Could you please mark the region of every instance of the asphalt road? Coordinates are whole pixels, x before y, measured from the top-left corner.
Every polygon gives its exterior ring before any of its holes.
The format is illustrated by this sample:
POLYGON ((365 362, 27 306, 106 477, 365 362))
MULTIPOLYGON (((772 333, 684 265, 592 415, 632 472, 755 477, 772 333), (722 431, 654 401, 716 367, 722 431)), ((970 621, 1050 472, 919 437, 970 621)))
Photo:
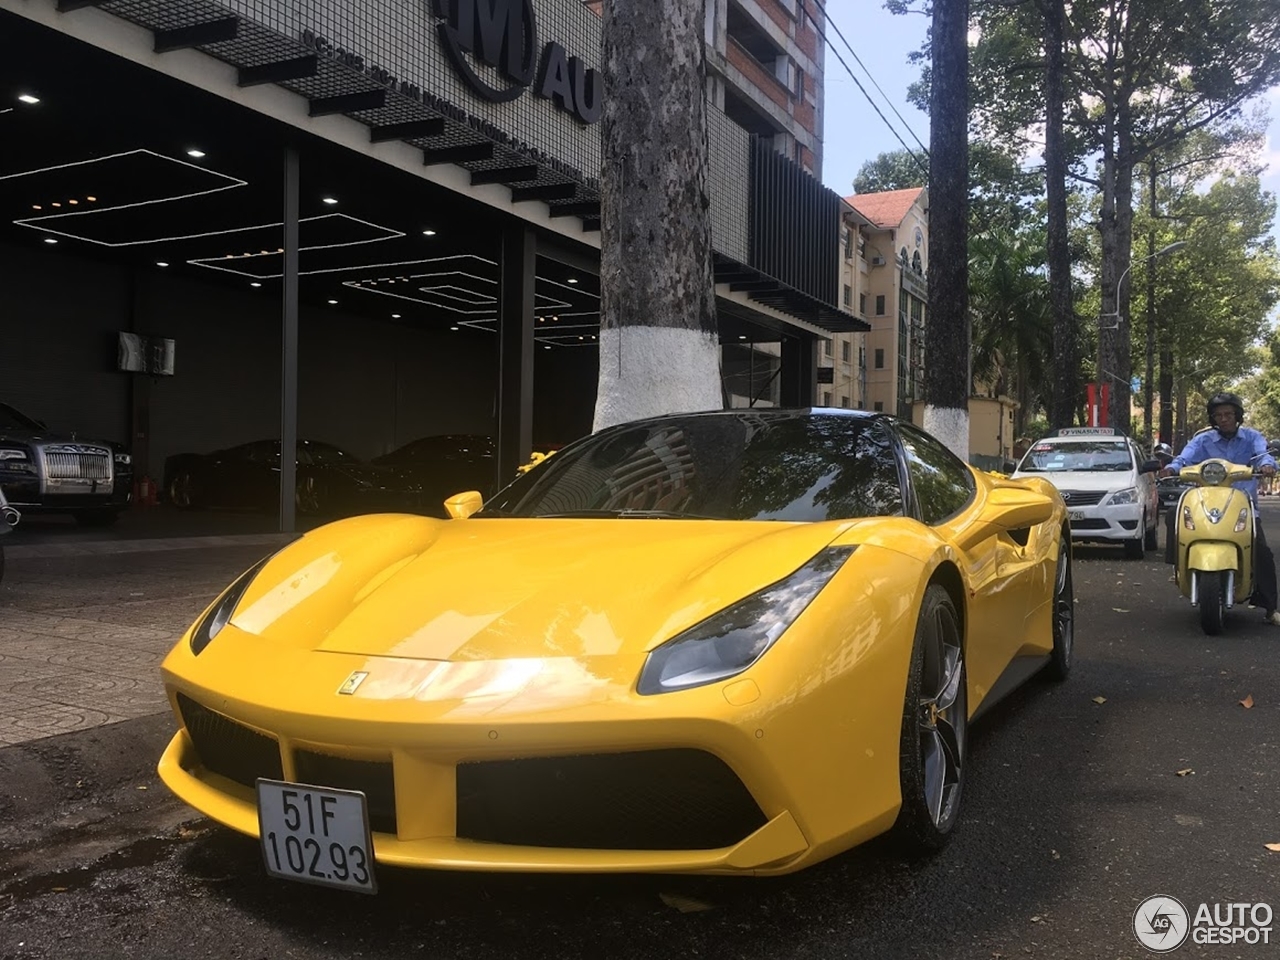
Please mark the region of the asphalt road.
MULTIPOLYGON (((1280 854, 1263 846, 1280 841, 1280 629, 1263 626, 1257 611, 1235 610, 1225 636, 1206 638, 1157 557, 1133 563, 1108 550, 1085 548, 1077 551, 1077 663, 1065 685, 1034 680, 975 726, 962 828, 946 851, 927 861, 905 863, 883 844, 873 843, 789 877, 763 880, 734 878, 506 876, 379 870, 380 894, 368 897, 266 879, 256 844, 210 824, 173 800, 153 775, 154 762, 174 726, 165 713, 0 749, 0 958, 562 958, 814 958, 996 960, 1025 957, 1107 960, 1150 956, 1132 936, 1133 911, 1147 896, 1169 893, 1189 905, 1263 901, 1280 911, 1280 854)), ((1271 946, 1184 944, 1175 957, 1258 958, 1280 956, 1274 935, 1271 946)), ((45 558, 44 575, 89 578, 101 567, 45 558)), ((1280 529, 1280 510, 1268 506, 1270 529, 1280 529)))

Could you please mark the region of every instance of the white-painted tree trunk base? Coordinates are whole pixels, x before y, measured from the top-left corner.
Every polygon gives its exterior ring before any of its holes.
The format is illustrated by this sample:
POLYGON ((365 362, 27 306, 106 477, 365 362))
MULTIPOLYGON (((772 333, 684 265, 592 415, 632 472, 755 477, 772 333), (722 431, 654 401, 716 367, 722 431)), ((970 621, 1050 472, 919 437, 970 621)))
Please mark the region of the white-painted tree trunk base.
POLYGON ((954 408, 926 405, 924 413, 923 424, 924 429, 942 443, 967 464, 970 456, 969 425, 969 416, 966 408, 954 408))
POLYGON ((724 405, 720 377, 720 346, 717 337, 692 329, 642 326, 602 329, 599 342, 600 368, 593 431, 636 419, 667 414, 721 409, 724 405))

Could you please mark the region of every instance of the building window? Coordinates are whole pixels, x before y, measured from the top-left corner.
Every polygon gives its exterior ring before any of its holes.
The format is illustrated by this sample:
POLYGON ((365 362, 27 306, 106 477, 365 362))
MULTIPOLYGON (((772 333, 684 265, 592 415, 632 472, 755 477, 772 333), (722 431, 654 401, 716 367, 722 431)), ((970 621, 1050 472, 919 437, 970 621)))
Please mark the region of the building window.
POLYGON ((832 343, 829 339, 824 341, 823 350, 826 357, 832 357, 832 343))
POLYGON ((852 261, 854 244, 853 242, 854 234, 854 230, 846 229, 844 236, 844 258, 852 261))
POLYGON ((847 340, 842 342, 842 360, 847 363, 851 360, 851 343, 847 340))
POLYGON ((830 407, 832 395, 830 391, 823 391, 822 396, 822 402, 824 407, 830 407))
POLYGON ((874 410, 878 412, 883 412, 884 407, 882 401, 876 401, 874 404, 874 410))
POLYGON ((793 93, 797 103, 803 103, 805 99, 805 74, 803 69, 793 61, 792 68, 794 82, 793 93))
POLYGON ((877 369, 884 369, 884 348, 876 348, 874 354, 874 367, 877 369))
POLYGON ((859 314, 866 315, 867 298, 865 293, 859 293, 859 314))
POLYGON ((845 409, 849 408, 849 396, 842 396, 840 406, 845 409))
POLYGON ((885 295, 877 295, 875 303, 877 316, 883 316, 885 313, 886 300, 885 295))
POLYGON ((912 261, 912 269, 917 274, 923 274, 922 262, 919 251, 917 251, 913 254, 912 261))
POLYGON ((852 288, 848 285, 843 285, 843 302, 845 307, 852 308, 852 288))

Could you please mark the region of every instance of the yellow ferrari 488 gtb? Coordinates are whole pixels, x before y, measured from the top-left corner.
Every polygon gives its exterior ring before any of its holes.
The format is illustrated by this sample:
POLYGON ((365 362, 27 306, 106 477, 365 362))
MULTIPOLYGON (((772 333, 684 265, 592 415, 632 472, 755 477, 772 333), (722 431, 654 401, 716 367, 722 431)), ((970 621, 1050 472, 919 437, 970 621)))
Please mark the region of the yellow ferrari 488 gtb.
POLYGON ((372 514, 319 527, 242 574, 200 617, 163 663, 163 678, 180 726, 159 764, 160 776, 179 797, 213 819, 260 840, 268 873, 371 893, 377 865, 504 871, 638 871, 777 874, 793 871, 892 829, 909 849, 937 850, 955 829, 965 782, 968 725, 974 715, 1042 667, 1064 678, 1072 658, 1073 601, 1069 527, 1058 492, 1042 479, 1006 480, 972 469, 924 432, 887 416, 837 410, 737 410, 654 418, 609 428, 568 446, 482 504, 474 492, 449 500, 450 520, 372 514))

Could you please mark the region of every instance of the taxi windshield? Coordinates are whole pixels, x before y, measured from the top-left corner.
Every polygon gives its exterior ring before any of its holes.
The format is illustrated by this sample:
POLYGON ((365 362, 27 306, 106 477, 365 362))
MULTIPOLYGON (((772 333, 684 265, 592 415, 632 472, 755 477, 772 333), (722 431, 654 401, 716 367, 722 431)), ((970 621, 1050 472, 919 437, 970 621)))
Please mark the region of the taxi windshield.
POLYGON ((1124 472, 1134 468, 1131 454, 1125 440, 1097 440, 1058 442, 1049 440, 1036 443, 1027 454, 1019 468, 1022 472, 1124 472))

